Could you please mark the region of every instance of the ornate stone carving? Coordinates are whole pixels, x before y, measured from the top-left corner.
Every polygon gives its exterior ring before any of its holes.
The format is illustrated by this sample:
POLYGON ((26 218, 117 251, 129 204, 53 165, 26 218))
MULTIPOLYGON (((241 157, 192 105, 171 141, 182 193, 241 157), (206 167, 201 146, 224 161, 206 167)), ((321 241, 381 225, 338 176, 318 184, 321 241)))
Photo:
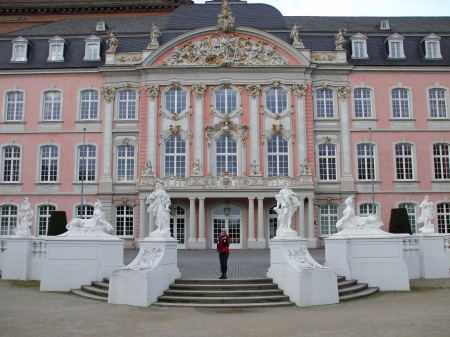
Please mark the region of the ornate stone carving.
POLYGON ((150 234, 150 237, 157 237, 170 238, 170 209, 171 201, 169 196, 163 188, 163 184, 157 182, 155 191, 146 198, 146 203, 149 204, 148 208, 148 212, 153 214, 155 218, 155 224, 158 228, 150 234))
POLYGON ((347 32, 346 29, 339 29, 338 33, 336 34, 335 35, 335 50, 338 51, 345 50, 344 45, 347 41, 344 36, 345 33, 347 32))
POLYGON ((115 96, 116 88, 115 88, 111 86, 105 86, 101 88, 101 93, 105 102, 110 103, 114 100, 115 96))
POLYGON ((419 232, 425 234, 430 234, 435 233, 434 225, 432 222, 433 219, 435 214, 433 207, 433 203, 429 201, 429 197, 425 196, 424 200, 422 202, 419 206, 420 209, 421 207, 421 214, 417 220, 417 224, 422 223, 423 223, 423 227, 419 228, 419 232))
POLYGON ((321 265, 314 260, 311 256, 306 246, 302 246, 296 249, 288 249, 288 260, 291 265, 295 268, 301 270, 325 269, 327 269, 327 267, 321 265))
POLYGON ((320 52, 316 51, 313 53, 311 53, 311 59, 312 59, 317 62, 335 62, 337 59, 335 52, 320 52))
POLYGON ((348 99, 350 97, 351 89, 349 86, 340 86, 342 87, 338 87, 336 91, 337 93, 338 98, 343 99, 348 99))
POLYGON ((299 169, 299 173, 302 175, 311 175, 312 173, 312 165, 305 159, 303 163, 300 164, 299 169))
POLYGON ((152 28, 149 34, 150 38, 150 41, 147 47, 147 49, 154 49, 158 47, 159 47, 159 45, 158 38, 162 35, 158 27, 153 23, 152 24, 152 28))
POLYGON ((302 39, 300 39, 300 31, 302 27, 296 24, 292 27, 292 28, 290 36, 293 40, 293 46, 296 48, 304 49, 305 47, 303 43, 302 39))
POLYGON ((15 235, 20 236, 31 236, 31 233, 30 228, 32 224, 33 211, 30 204, 29 199, 30 198, 26 197, 21 205, 20 205, 17 216, 17 227, 15 230, 15 235))
POLYGON ((252 175, 259 175, 261 174, 259 165, 258 164, 256 160, 253 160, 250 166, 250 170, 252 175))
POLYGON ((227 33, 230 33, 235 31, 236 27, 235 23, 235 19, 231 11, 230 4, 229 6, 228 0, 223 0, 222 7, 222 9, 218 16, 217 28, 227 33))
POLYGON ((170 56, 165 59, 163 65, 195 65, 199 66, 210 65, 228 66, 235 65, 282 65, 287 64, 287 59, 274 47, 269 46, 264 42, 250 39, 250 38, 234 34, 230 35, 216 34, 212 34, 193 42, 189 42, 180 47, 176 47, 170 56))
POLYGON ((246 86, 248 93, 251 97, 255 97, 259 96, 259 95, 261 91, 261 86, 259 85, 250 85, 246 86))
POLYGON ((154 247, 152 248, 142 248, 139 252, 135 259, 128 265, 120 269, 123 270, 134 270, 132 271, 148 270, 152 269, 157 266, 162 256, 163 249, 160 247, 154 247))
POLYGON ((111 30, 109 30, 107 34, 108 34, 108 38, 106 41, 108 48, 106 51, 107 52, 116 52, 116 49, 117 51, 119 41, 118 40, 115 33, 111 30))
POLYGON ((144 88, 148 97, 152 100, 154 100, 158 97, 160 89, 159 85, 152 84, 148 84, 144 86, 144 88))
POLYGON ((154 175, 152 164, 152 163, 149 159, 144 165, 142 174, 145 175, 154 175))
POLYGON ((193 164, 193 170, 192 172, 194 176, 198 176, 202 175, 202 166, 199 159, 196 159, 193 164))
POLYGON ((169 133, 172 135, 180 135, 182 132, 181 125, 170 125, 169 128, 169 133))
POLYGON ((247 138, 248 130, 248 126, 244 125, 239 125, 235 123, 231 120, 230 116, 226 115, 221 116, 217 116, 220 118, 220 121, 214 125, 205 127, 206 135, 208 142, 208 146, 212 145, 213 138, 214 140, 218 134, 231 135, 241 140, 245 144, 247 138))
POLYGON ((206 92, 206 85, 204 84, 195 84, 191 86, 191 91, 196 99, 201 99, 205 96, 206 92))
POLYGON ((280 191, 275 197, 277 204, 274 210, 278 215, 278 227, 276 233, 276 238, 282 237, 297 236, 297 232, 291 229, 291 220, 293 215, 297 209, 300 205, 300 201, 297 195, 290 188, 284 187, 280 191))
POLYGON ((132 63, 134 64, 139 63, 142 61, 142 57, 138 55, 129 55, 125 56, 124 55, 117 57, 117 61, 121 63, 132 63))
POLYGON ((307 84, 303 82, 304 83, 296 83, 292 85, 292 91, 294 94, 295 95, 299 97, 303 97, 307 94, 306 93, 308 86, 307 84))

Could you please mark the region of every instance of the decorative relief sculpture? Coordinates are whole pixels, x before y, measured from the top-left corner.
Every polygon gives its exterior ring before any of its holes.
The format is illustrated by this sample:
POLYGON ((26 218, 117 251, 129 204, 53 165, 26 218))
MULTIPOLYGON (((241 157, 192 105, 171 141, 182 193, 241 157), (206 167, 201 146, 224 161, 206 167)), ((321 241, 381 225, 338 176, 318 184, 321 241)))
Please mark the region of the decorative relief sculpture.
POLYGON ((191 86, 191 91, 196 99, 201 99, 205 96, 206 92, 206 85, 204 84, 195 84, 191 86))
POLYGON ((27 196, 19 207, 17 218, 18 223, 16 228, 15 231, 15 235, 18 236, 31 236, 31 232, 30 228, 32 224, 33 211, 30 204, 29 199, 27 196))
POLYGON ((199 159, 196 159, 193 164, 193 170, 192 172, 194 176, 198 176, 202 175, 202 166, 199 159))
POLYGON ((342 87, 338 87, 336 91, 337 93, 338 98, 343 99, 348 99, 350 97, 351 89, 349 86, 340 86, 342 87))
POLYGON ((284 187, 275 197, 277 204, 274 209, 278 216, 278 228, 276 232, 276 237, 284 237, 297 236, 297 232, 291 229, 291 220, 293 215, 297 209, 300 205, 300 201, 297 195, 290 189, 284 187))
POLYGON ((433 202, 430 202, 428 196, 425 196, 424 200, 422 202, 419 207, 420 209, 421 207, 421 214, 417 220, 417 224, 423 223, 423 227, 419 228, 419 232, 423 234, 428 234, 435 233, 434 224, 432 223, 433 217, 434 219, 435 213, 433 207, 433 202))
POLYGON ((150 234, 150 237, 157 237, 170 238, 170 207, 171 203, 170 198, 166 191, 163 188, 163 186, 159 181, 156 186, 156 190, 146 199, 146 203, 149 204, 148 208, 148 212, 153 214, 155 218, 155 224, 158 228, 150 234))
POLYGON ((295 24, 292 28, 290 36, 293 40, 293 46, 296 48, 304 49, 305 47, 303 43, 302 39, 300 39, 300 31, 302 26, 295 24))
POLYGON ((163 65, 218 65, 222 66, 241 65, 283 65, 287 64, 287 59, 275 48, 262 41, 252 39, 234 34, 230 35, 214 34, 193 42, 189 42, 181 47, 176 47, 170 56, 165 59, 163 65))
POLYGON ((312 173, 312 167, 310 163, 305 159, 303 163, 300 164, 299 169, 299 173, 302 175, 311 175, 312 173))
POLYGON ((116 88, 109 86, 105 86, 101 88, 101 93, 105 101, 105 102, 110 103, 114 100, 115 96, 116 88))
POLYGON ((153 269, 159 262, 162 256, 162 247, 154 247, 152 248, 144 248, 140 249, 138 254, 134 260, 128 265, 120 269, 122 270, 132 270, 134 271, 149 270, 153 269))
POLYGON ((158 97, 160 89, 159 85, 152 84, 148 84, 144 86, 144 88, 147 94, 147 98, 148 96, 151 100, 155 100, 158 97))
POLYGON ((255 97, 259 96, 259 95, 261 91, 261 86, 259 85, 250 85, 246 86, 248 92, 251 97, 255 97))
POLYGON ((248 126, 245 125, 241 126, 235 123, 231 120, 230 116, 226 115, 219 115, 220 121, 214 125, 205 127, 206 133, 206 137, 208 141, 208 146, 211 146, 213 141, 218 134, 232 135, 241 140, 245 144, 247 138, 248 126))
POLYGON ((302 246, 297 249, 289 249, 287 253, 288 260, 291 265, 296 269, 301 270, 326 269, 328 267, 323 266, 315 261, 311 256, 306 246, 302 246))
POLYGON ((384 225, 377 215, 371 214, 366 217, 356 216, 355 211, 353 207, 353 200, 354 196, 349 196, 345 201, 345 208, 343 212, 343 216, 336 224, 336 228, 340 231, 334 235, 338 236, 349 235, 349 236, 356 235, 392 235, 389 233, 385 232, 380 229, 384 225))
POLYGON ((299 97, 303 97, 307 94, 306 93, 308 87, 307 84, 303 82, 304 83, 297 83, 292 85, 292 90, 294 94, 295 95, 299 97))
POLYGON ((154 49, 158 47, 159 47, 159 45, 158 38, 162 35, 159 29, 156 25, 152 23, 152 28, 149 35, 150 37, 150 42, 147 47, 147 49, 154 49))
POLYGON ((345 33, 347 32, 346 29, 339 29, 338 33, 336 34, 335 35, 335 49, 336 51, 340 51, 345 50, 344 44, 347 42, 344 36, 345 33))
POLYGON ((111 30, 109 30, 107 34, 108 34, 108 38, 106 41, 108 48, 106 51, 107 52, 116 52, 116 49, 117 51, 119 41, 118 40, 115 33, 111 30))
POLYGON ((253 175, 261 175, 260 168, 256 160, 253 160, 251 164, 251 168, 250 168, 252 176, 253 175))
POLYGON ((222 7, 222 11, 218 14, 218 18, 217 27, 218 29, 228 33, 234 32, 236 28, 235 21, 235 19, 231 11, 230 4, 229 6, 228 0, 223 0, 222 7))
POLYGON ((107 221, 105 214, 102 210, 102 205, 99 199, 94 203, 94 213, 92 218, 88 219, 73 218, 66 226, 67 232, 66 232, 58 236, 67 237, 112 237, 114 232, 112 225, 107 221))
POLYGON ((145 175, 154 175, 152 164, 152 163, 149 159, 144 165, 142 174, 145 175))

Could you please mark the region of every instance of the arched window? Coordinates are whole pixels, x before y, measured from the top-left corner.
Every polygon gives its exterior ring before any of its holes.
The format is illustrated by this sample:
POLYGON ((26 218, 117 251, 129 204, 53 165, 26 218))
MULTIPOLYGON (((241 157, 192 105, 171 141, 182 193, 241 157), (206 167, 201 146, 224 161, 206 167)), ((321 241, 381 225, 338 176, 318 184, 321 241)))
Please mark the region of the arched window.
POLYGON ((171 135, 165 142, 165 175, 170 176, 185 177, 186 173, 186 144, 184 140, 180 136, 176 135, 171 135))
POLYGON ((233 89, 229 88, 220 88, 215 94, 215 107, 220 113, 225 114, 231 114, 237 107, 237 95, 235 91, 233 89))
POLYGON ((435 179, 439 180, 443 180, 450 179, 450 146, 447 144, 434 144, 433 147, 434 171, 435 179))
POLYGON ((336 157, 336 145, 330 144, 319 144, 319 153, 318 157, 319 163, 319 176, 321 180, 337 180, 337 175, 336 170, 337 172, 336 157))
POLYGON ((396 180, 414 180, 413 167, 413 148, 411 144, 395 144, 395 151, 396 173, 396 180))
POLYGON ((134 234, 134 207, 130 205, 121 205, 116 207, 116 236, 123 236, 132 237, 134 234))
POLYGON ((99 97, 98 90, 83 90, 80 94, 80 120, 94 120, 98 119, 99 97))
POLYGON ((276 232, 278 228, 278 215, 274 209, 276 207, 274 206, 269 209, 269 238, 271 239, 275 237, 276 236, 276 232))
POLYGON ((166 110, 173 114, 179 114, 183 112, 186 108, 187 106, 187 96, 185 91, 179 88, 172 88, 166 92, 165 95, 165 106, 166 110))
POLYGON ((136 90, 126 90, 120 90, 119 92, 118 115, 118 119, 124 120, 131 119, 137 119, 136 111, 137 113, 137 94, 136 90))
POLYGON ((287 93, 284 89, 280 88, 272 88, 266 92, 266 108, 272 112, 272 113, 277 114, 281 113, 287 109, 288 102, 288 98, 287 93))
POLYGON ((396 89, 392 89, 391 93, 392 105, 392 116, 395 118, 410 118, 410 108, 409 95, 409 91, 408 89, 400 88, 394 88, 396 89))
POLYGON ((334 118, 334 104, 333 91, 330 89, 316 89, 315 91, 316 113, 316 117, 319 118, 334 118))
POLYGON ((43 97, 43 107, 42 111, 43 111, 42 117, 43 121, 56 121, 61 120, 62 104, 62 95, 60 91, 48 91, 44 92, 43 97))
POLYGON ((358 174, 358 180, 370 180, 375 179, 374 153, 374 144, 363 143, 365 144, 358 144, 357 147, 358 174))
POLYGON ((78 147, 78 181, 84 181, 91 182, 96 180, 96 147, 93 145, 82 145, 78 147))
POLYGON ((38 235, 43 236, 47 235, 48 226, 50 217, 52 212, 56 210, 56 207, 52 205, 42 205, 38 207, 38 235))
POLYGON ((333 234, 337 232, 336 223, 337 223, 339 214, 338 209, 338 205, 334 204, 324 204, 319 206, 320 226, 320 234, 323 236, 327 236, 333 234))
POLYGON ((417 233, 417 226, 416 222, 417 216, 417 208, 415 204, 413 203, 401 203, 400 205, 399 203, 399 208, 405 208, 407 211, 410 224, 412 233, 417 233))
POLYGON ((11 91, 6 94, 6 106, 5 121, 22 121, 24 116, 23 117, 24 105, 24 93, 19 91, 11 91))
POLYGON ((15 235, 14 231, 17 225, 17 206, 13 205, 4 205, 0 206, 0 235, 15 235))
POLYGON ((450 203, 446 202, 447 203, 441 203, 437 204, 437 212, 438 232, 441 233, 446 234, 450 234, 450 203))
POLYGON ((225 172, 233 176, 237 176, 237 143, 232 136, 226 135, 221 135, 216 141, 216 172, 218 176, 222 175, 225 172))
POLYGON ((53 182, 57 181, 58 177, 58 147, 54 145, 45 145, 41 146, 40 153, 40 182, 53 182))
POLYGON ((135 150, 134 146, 130 145, 121 145, 117 147, 117 179, 120 181, 134 181, 135 171, 135 150))
POLYGON ((367 88, 355 88, 354 91, 354 106, 355 118, 373 118, 372 111, 372 90, 367 88))
POLYGON ((275 135, 267 141, 268 148, 268 177, 279 176, 289 176, 289 168, 288 141, 280 135, 275 135))
POLYGON ((359 205, 359 215, 362 216, 367 216, 371 214, 377 214, 378 212, 376 204, 368 203, 364 203, 359 205))
POLYGON ((2 182, 16 182, 20 180, 20 168, 21 154, 21 150, 19 146, 6 146, 2 148, 3 162, 2 182))
POLYGON ((76 206, 76 213, 78 218, 85 219, 89 219, 93 217, 94 211, 94 206, 84 204, 83 206, 79 205, 76 206))
POLYGON ((183 207, 177 205, 171 208, 170 227, 171 236, 176 239, 177 239, 178 245, 185 245, 185 235, 186 217, 186 213, 183 207))

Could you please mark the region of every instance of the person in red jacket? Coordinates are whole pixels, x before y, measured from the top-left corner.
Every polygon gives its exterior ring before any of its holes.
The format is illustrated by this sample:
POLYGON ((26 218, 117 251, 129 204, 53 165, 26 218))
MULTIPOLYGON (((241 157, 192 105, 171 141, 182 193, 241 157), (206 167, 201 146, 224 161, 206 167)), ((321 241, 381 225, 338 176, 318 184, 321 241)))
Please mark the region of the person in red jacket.
POLYGON ((222 275, 221 275, 220 279, 227 279, 226 272, 227 274, 227 262, 229 255, 229 251, 230 237, 227 233, 226 229, 222 227, 221 232, 217 240, 217 250, 219 253, 219 255, 221 270, 222 275))

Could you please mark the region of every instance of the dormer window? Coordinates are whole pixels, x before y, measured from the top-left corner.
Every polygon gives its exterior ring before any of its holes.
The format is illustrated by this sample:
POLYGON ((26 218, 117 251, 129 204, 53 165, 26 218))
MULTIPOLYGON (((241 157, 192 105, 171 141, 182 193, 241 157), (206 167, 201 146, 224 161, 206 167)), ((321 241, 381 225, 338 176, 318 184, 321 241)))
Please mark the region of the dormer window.
POLYGON ((390 30, 390 24, 389 20, 385 19, 387 20, 382 20, 380 23, 380 30, 390 30))
POLYGON ((350 56, 354 59, 359 59, 368 58, 367 49, 367 36, 364 35, 360 33, 357 33, 351 37, 352 51, 352 56, 350 56))
POLYGON ((64 46, 65 40, 59 37, 60 36, 56 36, 49 40, 49 55, 47 61, 52 62, 60 62, 64 61, 64 46))
POLYGON ((92 35, 85 39, 85 53, 84 60, 87 61, 99 61, 100 59, 100 45, 101 39, 94 35, 92 35))
POLYGON ((440 44, 440 42, 441 38, 435 34, 431 34, 427 36, 421 41, 424 43, 425 49, 425 59, 442 59, 440 44))
POLYGON ((101 20, 96 23, 96 31, 98 32, 102 32, 106 31, 106 25, 105 21, 104 21, 101 20))
POLYGON ((12 51, 11 62, 27 62, 27 58, 28 40, 27 40, 22 37, 18 37, 12 41, 12 46, 13 44, 12 51))
POLYGON ((388 58, 395 59, 404 59, 405 57, 404 51, 403 44, 404 37, 396 33, 389 36, 386 40, 387 44, 388 42, 389 53, 388 58))

